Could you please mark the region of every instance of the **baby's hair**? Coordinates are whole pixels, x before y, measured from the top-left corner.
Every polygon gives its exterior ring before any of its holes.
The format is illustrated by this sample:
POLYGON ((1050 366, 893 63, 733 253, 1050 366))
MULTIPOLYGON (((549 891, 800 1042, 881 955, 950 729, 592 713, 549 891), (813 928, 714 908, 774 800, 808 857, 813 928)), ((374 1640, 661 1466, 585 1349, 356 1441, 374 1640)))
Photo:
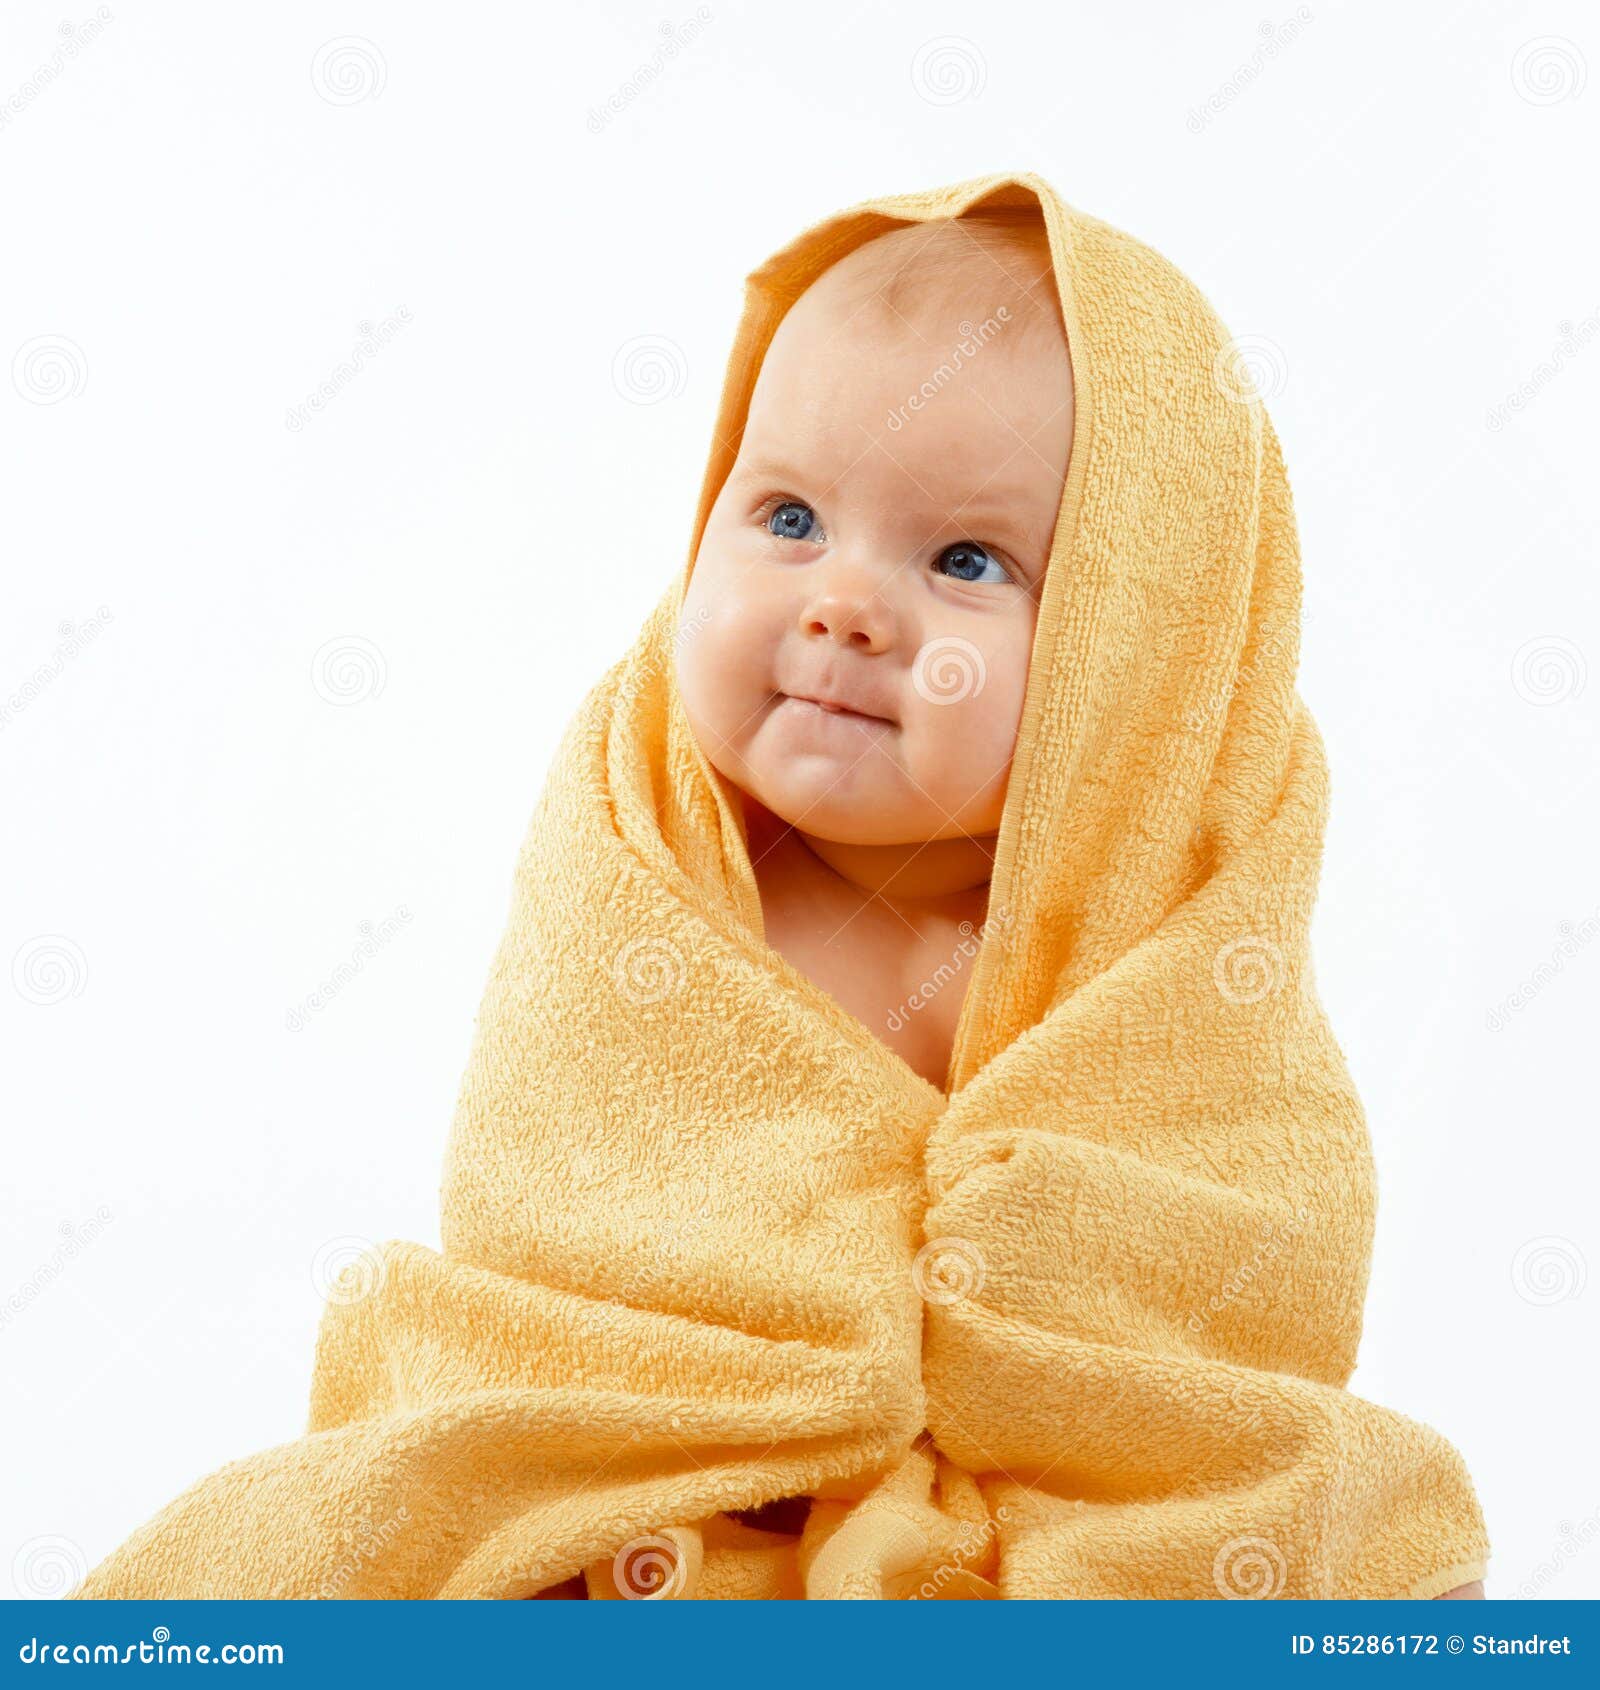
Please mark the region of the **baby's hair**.
POLYGON ((835 266, 835 282, 846 284, 858 303, 873 302, 888 315, 910 320, 929 311, 949 319, 953 333, 962 322, 977 326, 1005 308, 998 320, 1021 331, 1023 339, 1043 332, 1060 345, 1066 342, 1046 230, 1038 210, 1021 207, 988 207, 955 218, 908 225, 868 241, 835 266))

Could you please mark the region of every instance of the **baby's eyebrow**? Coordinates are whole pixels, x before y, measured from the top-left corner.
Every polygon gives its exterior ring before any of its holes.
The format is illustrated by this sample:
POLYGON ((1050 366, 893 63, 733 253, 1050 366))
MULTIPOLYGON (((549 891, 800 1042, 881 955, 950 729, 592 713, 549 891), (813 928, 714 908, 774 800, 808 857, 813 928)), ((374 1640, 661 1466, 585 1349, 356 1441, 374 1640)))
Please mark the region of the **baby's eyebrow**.
POLYGON ((786 461, 766 453, 748 457, 740 457, 733 473, 750 478, 770 478, 798 483, 812 480, 811 474, 786 461))
POLYGON ((1018 516, 1017 507, 1022 501, 1019 495, 1015 500, 985 496, 949 508, 950 519, 961 524, 970 524, 975 528, 997 526, 1007 536, 1023 544, 1032 551, 1042 554, 1049 548, 1050 530, 1041 535, 1036 535, 1031 524, 1018 516))

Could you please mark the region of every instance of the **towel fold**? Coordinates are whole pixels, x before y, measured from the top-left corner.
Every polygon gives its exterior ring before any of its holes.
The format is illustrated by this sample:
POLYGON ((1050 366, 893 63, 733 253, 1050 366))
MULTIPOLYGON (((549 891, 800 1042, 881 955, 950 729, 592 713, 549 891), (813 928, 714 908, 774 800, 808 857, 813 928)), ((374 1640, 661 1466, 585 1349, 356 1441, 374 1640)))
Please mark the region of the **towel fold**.
POLYGON ((581 1575, 592 1598, 1427 1597, 1483 1574, 1489 1540, 1462 1456, 1434 1430, 1351 1394, 1376 1210, 1366 1117, 1316 992, 1309 940, 1329 794, 1323 744, 1296 687, 1301 591, 1298 539, 1279 445, 1240 348, 1190 281, 1144 243, 1066 204, 1037 176, 998 176, 858 205, 808 230, 749 277, 688 557, 628 651, 592 689, 567 727, 524 841, 451 1132, 442 1197, 442 1252, 391 1241, 323 1312, 306 1434, 202 1478, 92 1571, 80 1597, 526 1597, 581 1575), (672 672, 680 608, 705 518, 731 464, 761 357, 782 314, 827 265, 875 234, 987 203, 1037 207, 1047 228, 1076 380, 1075 440, 1038 621, 985 923, 957 1032, 948 1093, 929 1082, 766 943, 739 797, 695 745, 672 672), (787 1497, 800 1508, 733 1517, 787 1497))

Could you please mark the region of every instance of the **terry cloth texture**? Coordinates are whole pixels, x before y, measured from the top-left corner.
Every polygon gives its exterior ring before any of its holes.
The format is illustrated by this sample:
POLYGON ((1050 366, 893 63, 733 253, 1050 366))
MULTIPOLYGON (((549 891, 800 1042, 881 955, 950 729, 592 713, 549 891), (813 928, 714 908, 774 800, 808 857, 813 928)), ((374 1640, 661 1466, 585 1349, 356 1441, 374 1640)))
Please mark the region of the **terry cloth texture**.
POLYGON ((1329 798, 1323 743, 1296 686, 1302 575, 1290 493, 1274 429, 1212 307, 1166 259, 1025 175, 864 202, 806 231, 749 277, 688 556, 630 648, 593 687, 568 725, 524 841, 451 1132, 442 1191, 442 1249, 384 1243, 356 1294, 329 1300, 318 1337, 306 1434, 204 1477, 95 1568, 77 1593, 87 1597, 522 1598, 581 1576, 591 1597, 1399 1598, 1432 1596, 1483 1574, 1490 1545, 1461 1454, 1431 1428, 1351 1394, 1375 1218, 1374 1169, 1364 1112, 1317 994, 1308 942, 1329 798), (787 307, 829 264, 871 236, 982 204, 1038 206, 1046 224, 1076 377, 1076 436, 1043 594, 985 922, 944 1090, 932 1084, 767 944, 739 798, 697 748, 675 684, 677 616, 706 517, 732 462, 762 354, 787 307), (787 1497, 805 1504, 742 1521, 734 1515, 787 1497))

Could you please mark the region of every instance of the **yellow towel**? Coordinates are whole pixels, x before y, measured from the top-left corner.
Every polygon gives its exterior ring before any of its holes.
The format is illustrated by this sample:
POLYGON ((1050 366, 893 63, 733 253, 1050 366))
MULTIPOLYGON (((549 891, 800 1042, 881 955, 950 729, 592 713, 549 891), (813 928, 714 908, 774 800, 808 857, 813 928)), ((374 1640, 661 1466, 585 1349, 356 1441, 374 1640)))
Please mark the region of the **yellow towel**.
POLYGON ((1308 940, 1329 794, 1322 741, 1295 688, 1301 585, 1296 527, 1278 443, 1239 350, 1196 287, 1150 247, 1062 202, 1040 178, 996 176, 856 206, 806 232, 750 276, 688 557, 630 649, 591 690, 563 737, 517 864, 508 926, 491 969, 448 1147, 440 1253, 392 1241, 325 1308, 306 1434, 200 1480, 97 1567, 77 1592, 85 1597, 528 1597, 579 1574, 593 1597, 1425 1598, 1484 1574, 1489 1541, 1462 1457, 1432 1429, 1350 1394, 1376 1211, 1365 1115, 1315 990, 1308 940), (981 201, 1043 208, 1077 375, 1076 435, 1040 613, 985 926, 959 1024, 947 1096, 767 946, 737 796, 694 745, 672 672, 679 608, 702 526, 733 457, 759 361, 785 308, 832 260, 893 226, 959 214, 981 201), (788 1496, 814 1499, 798 1533, 732 1517, 788 1496))

